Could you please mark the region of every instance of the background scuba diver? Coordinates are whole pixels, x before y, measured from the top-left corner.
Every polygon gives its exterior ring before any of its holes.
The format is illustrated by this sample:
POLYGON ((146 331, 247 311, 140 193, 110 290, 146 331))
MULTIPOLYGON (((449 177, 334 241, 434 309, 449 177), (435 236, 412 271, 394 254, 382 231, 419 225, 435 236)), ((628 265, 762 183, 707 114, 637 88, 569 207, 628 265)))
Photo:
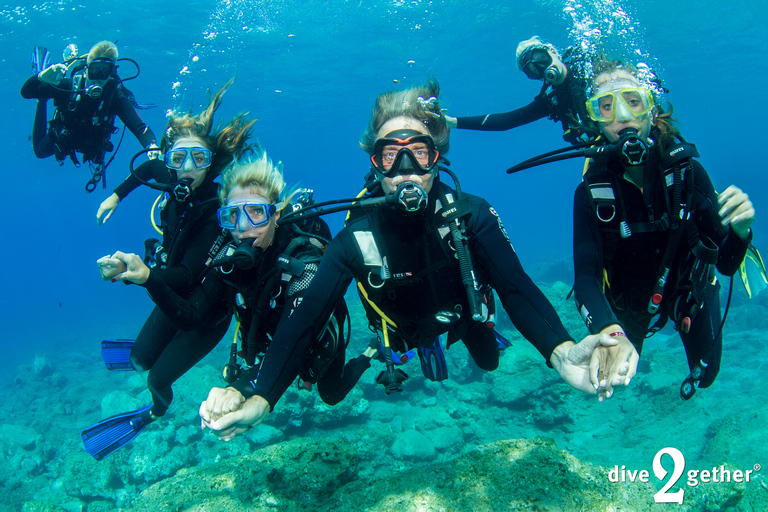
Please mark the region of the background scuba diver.
POLYGON ((587 82, 584 76, 584 56, 574 47, 567 48, 562 57, 552 44, 542 42, 537 35, 530 39, 520 42, 516 51, 517 66, 529 79, 542 80, 543 84, 540 92, 530 104, 506 113, 502 113, 460 117, 455 118, 443 114, 451 128, 491 131, 504 131, 524 125, 545 117, 561 123, 563 128, 563 138, 572 145, 594 139, 599 135, 599 127, 588 116, 584 106, 587 82))
MULTIPOLYGON (((81 153, 84 162, 90 162, 92 177, 86 186, 88 192, 92 192, 102 177, 107 165, 105 154, 115 149, 109 138, 115 132, 114 119, 116 115, 134 135, 144 148, 156 147, 155 135, 137 113, 136 108, 146 108, 137 103, 117 73, 118 49, 112 42, 102 41, 93 46, 87 56, 70 60, 66 63, 57 63, 38 71, 25 82, 20 93, 26 99, 38 99, 33 128, 33 150, 38 159, 54 155, 61 166, 68 156, 76 166, 80 165, 76 153, 81 153), (47 116, 47 102, 50 97, 54 100, 55 112, 50 123, 47 116)), ((33 68, 44 65, 47 61, 47 51, 38 47, 33 54, 33 68)))
MULTIPOLYGON (((344 294, 353 278, 357 279, 363 294, 374 298, 375 309, 381 311, 386 341, 390 328, 395 338, 392 347, 401 340, 410 346, 432 342, 437 336, 448 331, 449 343, 459 334, 477 365, 489 372, 498 366, 499 346, 492 328, 470 319, 468 299, 455 253, 445 235, 449 230, 443 216, 453 223, 452 211, 472 212, 467 227, 468 245, 479 279, 497 291, 513 323, 570 385, 594 394, 599 380, 597 360, 602 354, 600 345, 623 345, 629 355, 625 361, 600 372, 611 372, 611 380, 620 373, 634 375, 636 359, 629 341, 611 339, 606 335, 592 336, 575 345, 547 299, 524 272, 499 219, 488 203, 476 196, 465 196, 441 183, 437 175, 441 155, 448 150, 449 129, 440 114, 438 101, 418 101, 426 97, 438 98, 439 86, 435 80, 428 86, 382 94, 376 100, 368 127, 360 143, 371 157, 374 172, 381 191, 375 201, 380 207, 364 211, 335 237, 324 254, 317 274, 305 294, 303 302, 277 331, 258 373, 249 373, 226 389, 214 388, 200 409, 203 426, 213 429, 220 438, 228 440, 253 425, 260 424, 295 378, 317 334, 318 319, 327 318, 335 304, 344 294), (447 206, 436 211, 438 200, 447 206), (380 206, 394 202, 394 207, 380 206), (590 373, 590 360, 595 363, 590 373)), ((393 382, 382 382, 388 388, 393 382)))
MULTIPOLYGON (((241 155, 251 147, 247 143, 254 120, 248 121, 243 114, 235 117, 216 133, 212 133, 213 117, 231 80, 211 99, 207 109, 198 116, 187 114, 170 118, 161 142, 165 160, 151 160, 143 165, 145 170, 161 182, 154 187, 176 190, 180 188, 190 192, 187 198, 166 194, 161 210, 163 240, 160 246, 154 238, 148 241, 147 265, 138 255, 118 252, 97 261, 104 280, 132 282, 144 286, 153 298, 167 288, 184 298, 189 298, 199 283, 201 275, 207 264, 229 235, 218 226, 215 213, 219 205, 218 184, 213 181, 234 156, 241 155)), ((83 438, 88 452, 96 458, 101 459, 135 437, 146 424, 165 414, 173 398, 171 386, 175 381, 214 348, 226 332, 231 318, 231 309, 224 307, 212 310, 193 330, 182 331, 174 320, 156 306, 142 328, 124 365, 140 370, 149 370, 147 385, 152 395, 153 406, 105 420, 84 431, 83 438)), ((118 355, 126 353, 123 346, 114 347, 105 343, 103 356, 110 366, 116 363, 108 353, 116 348, 118 355)))
POLYGON ((719 372, 722 345, 719 295, 713 267, 731 277, 743 259, 751 234, 754 211, 747 195, 733 185, 717 196, 705 169, 692 156, 698 156, 693 145, 682 142, 670 114, 655 104, 649 84, 641 83, 635 71, 617 62, 601 62, 597 66, 588 108, 594 120, 598 121, 607 140, 628 151, 607 151, 593 158, 583 181, 576 190, 574 204, 574 238, 575 294, 578 308, 591 332, 627 336, 640 353, 646 335, 661 328, 668 318, 672 319, 682 339, 692 373, 681 392, 686 399, 694 394, 696 380, 701 388, 710 386, 719 372), (650 325, 657 311, 660 317, 655 326, 650 325))

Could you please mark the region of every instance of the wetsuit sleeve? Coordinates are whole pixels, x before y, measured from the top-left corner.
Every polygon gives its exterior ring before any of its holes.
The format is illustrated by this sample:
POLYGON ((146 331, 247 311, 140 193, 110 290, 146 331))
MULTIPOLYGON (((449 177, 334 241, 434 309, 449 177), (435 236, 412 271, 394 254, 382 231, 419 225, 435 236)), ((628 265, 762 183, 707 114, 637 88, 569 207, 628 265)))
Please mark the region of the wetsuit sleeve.
POLYGON ((173 266, 165 268, 153 268, 150 272, 148 280, 144 285, 148 289, 155 285, 154 280, 161 280, 176 293, 185 296, 191 294, 198 283, 199 276, 206 267, 206 261, 208 257, 208 252, 221 231, 216 221, 212 218, 207 220, 201 220, 194 228, 194 236, 185 245, 183 249, 183 255, 179 262, 173 266))
POLYGON ((134 135, 144 148, 148 148, 152 144, 156 144, 156 139, 154 133, 143 121, 127 97, 120 90, 116 90, 113 106, 115 113, 125 125, 134 135))
POLYGON ((554 349, 562 343, 573 339, 566 330, 553 307, 541 291, 524 271, 499 217, 486 201, 482 200, 478 209, 472 208, 477 214, 477 221, 471 231, 470 250, 476 266, 483 270, 491 285, 499 296, 508 315, 520 333, 539 350, 548 363, 554 349))
POLYGON ((592 210, 586 187, 583 182, 577 189, 575 193, 573 212, 573 244, 575 279, 574 290, 577 306, 582 317, 591 333, 596 334, 612 324, 623 325, 617 319, 602 290, 604 261, 603 256, 603 240, 598 226, 595 220, 596 216, 592 210))
POLYGON ((183 331, 189 331, 217 324, 219 319, 226 315, 229 309, 229 303, 227 299, 227 292, 234 289, 225 283, 222 275, 215 268, 207 271, 206 275, 187 300, 176 293, 161 279, 150 279, 144 284, 153 301, 174 324, 177 328, 183 331))
MULTIPOLYGON (((145 181, 153 180, 159 183, 167 183, 170 178, 169 172, 162 161, 158 160, 148 160, 137 167, 134 171, 135 175, 145 181)), ((114 193, 122 200, 132 191, 142 184, 133 174, 129 174, 123 182, 114 189, 114 193)))
POLYGON ((695 218, 699 233, 708 236, 719 248, 717 266, 718 271, 727 276, 732 276, 737 272, 740 265, 743 260, 752 237, 751 231, 747 240, 741 240, 730 227, 723 227, 719 213, 720 206, 718 202, 718 195, 706 171, 698 161, 693 161, 695 175, 694 180, 695 188, 694 192, 695 218))
POLYGON ((304 293, 303 300, 293 312, 289 320, 279 326, 259 368, 248 370, 240 380, 231 385, 247 398, 256 395, 263 397, 270 405, 271 410, 285 391, 297 377, 310 352, 312 345, 319 335, 333 311, 335 306, 344 295, 353 277, 351 258, 357 257, 357 250, 349 242, 348 230, 343 230, 331 243, 322 258, 317 273, 304 293))
POLYGON ((509 112, 476 116, 457 117, 457 129, 465 129, 489 131, 503 131, 518 127, 548 116, 550 112, 548 101, 546 95, 540 93, 530 104, 509 112))
POLYGON ((21 89, 21 94, 24 99, 48 99, 54 97, 56 90, 50 84, 40 81, 37 75, 35 74, 25 81, 21 89))

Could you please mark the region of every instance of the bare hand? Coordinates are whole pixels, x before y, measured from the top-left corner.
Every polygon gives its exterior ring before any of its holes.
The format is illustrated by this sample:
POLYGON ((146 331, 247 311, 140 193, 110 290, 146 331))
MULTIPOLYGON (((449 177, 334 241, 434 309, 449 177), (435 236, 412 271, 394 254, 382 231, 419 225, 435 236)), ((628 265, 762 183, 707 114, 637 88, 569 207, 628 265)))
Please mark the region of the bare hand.
POLYGON ((624 336, 619 335, 611 339, 617 342, 615 346, 599 346, 595 348, 590 365, 590 382, 595 386, 599 401, 603 401, 613 395, 614 386, 622 385, 627 386, 636 373, 639 356, 633 344, 624 336))
POLYGON ((600 387, 600 370, 603 369, 603 374, 611 385, 626 384, 636 372, 638 357, 634 347, 630 348, 618 340, 606 334, 589 335, 578 344, 568 341, 557 346, 550 359, 553 366, 565 381, 574 388, 590 394, 597 394, 600 387), (608 350, 605 348, 622 346, 618 349, 608 350))
POLYGON ((261 423, 269 412, 270 408, 269 403, 260 396, 253 396, 245 401, 241 394, 232 388, 223 389, 214 387, 209 394, 209 399, 202 403, 200 408, 201 428, 210 428, 220 440, 229 441, 236 436, 261 423))
POLYGON ((114 282, 117 281, 129 281, 140 285, 146 283, 149 277, 150 270, 138 255, 131 253, 128 254, 118 251, 110 257, 104 257, 97 261, 99 265, 102 276, 105 280, 109 279, 114 282), (115 269, 122 271, 115 272, 115 269))
POLYGON ((113 193, 113 194, 101 203, 97 212, 97 225, 101 226, 104 223, 110 218, 119 205, 120 199, 117 194, 113 193))
POLYGON ((38 74, 38 79, 42 82, 54 85, 57 85, 65 75, 68 68, 67 65, 60 63, 54 64, 45 69, 38 74))
POLYGON ((157 145, 153 143, 146 149, 155 149, 152 151, 148 151, 147 155, 150 160, 160 159, 161 153, 158 146, 157 145))
POLYGON ((125 264, 120 260, 108 255, 97 260, 97 264, 103 280, 107 281, 112 280, 118 275, 124 272, 127 268, 125 264))
POLYGON ((747 194, 737 187, 732 184, 722 193, 718 197, 718 201, 721 206, 719 213, 721 221, 724 226, 730 225, 733 231, 744 241, 748 236, 751 225, 754 220, 755 212, 752 204, 747 194))

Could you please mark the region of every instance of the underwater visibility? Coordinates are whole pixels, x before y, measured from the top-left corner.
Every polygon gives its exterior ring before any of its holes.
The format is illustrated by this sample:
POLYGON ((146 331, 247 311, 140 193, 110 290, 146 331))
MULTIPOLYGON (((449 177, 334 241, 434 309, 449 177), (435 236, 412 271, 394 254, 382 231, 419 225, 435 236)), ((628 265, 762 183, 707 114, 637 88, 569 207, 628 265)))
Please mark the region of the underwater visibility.
POLYGON ((767 390, 760 384, 768 366, 768 276, 761 254, 768 246, 760 219, 768 207, 762 137, 768 109, 758 90, 768 77, 758 52, 768 44, 764 2, 662 2, 658 0, 524 0, 519 2, 199 0, 172 8, 144 1, 112 4, 62 1, 0 7, 7 123, 3 125, 9 183, 2 207, 5 275, 0 298, 4 335, 0 382, 9 410, 0 424, 0 509, 12 511, 441 511, 768 510, 767 390), (19 208, 36 213, 32 221, 16 227, 19 208))

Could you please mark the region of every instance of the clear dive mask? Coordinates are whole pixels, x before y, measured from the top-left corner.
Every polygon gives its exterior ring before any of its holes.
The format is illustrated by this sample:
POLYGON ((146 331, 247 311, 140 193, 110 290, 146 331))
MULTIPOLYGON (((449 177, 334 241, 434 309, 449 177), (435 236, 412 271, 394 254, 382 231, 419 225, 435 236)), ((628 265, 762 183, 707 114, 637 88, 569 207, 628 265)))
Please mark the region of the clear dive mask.
POLYGON ((240 231, 246 231, 252 228, 267 224, 276 211, 276 207, 274 204, 254 203, 234 203, 220 208, 217 212, 217 216, 219 224, 222 228, 234 230, 239 227, 240 231))
POLYGON ((612 122, 617 116, 621 119, 630 119, 634 117, 639 117, 651 111, 655 105, 651 91, 643 87, 627 87, 612 91, 608 91, 597 94, 588 99, 586 103, 587 110, 591 119, 598 122, 612 122))
POLYGON ((165 166, 170 169, 177 170, 182 170, 185 166, 187 160, 190 160, 196 170, 204 169, 210 166, 212 161, 212 151, 201 147, 193 147, 191 148, 178 148, 167 151, 164 155, 165 166))

